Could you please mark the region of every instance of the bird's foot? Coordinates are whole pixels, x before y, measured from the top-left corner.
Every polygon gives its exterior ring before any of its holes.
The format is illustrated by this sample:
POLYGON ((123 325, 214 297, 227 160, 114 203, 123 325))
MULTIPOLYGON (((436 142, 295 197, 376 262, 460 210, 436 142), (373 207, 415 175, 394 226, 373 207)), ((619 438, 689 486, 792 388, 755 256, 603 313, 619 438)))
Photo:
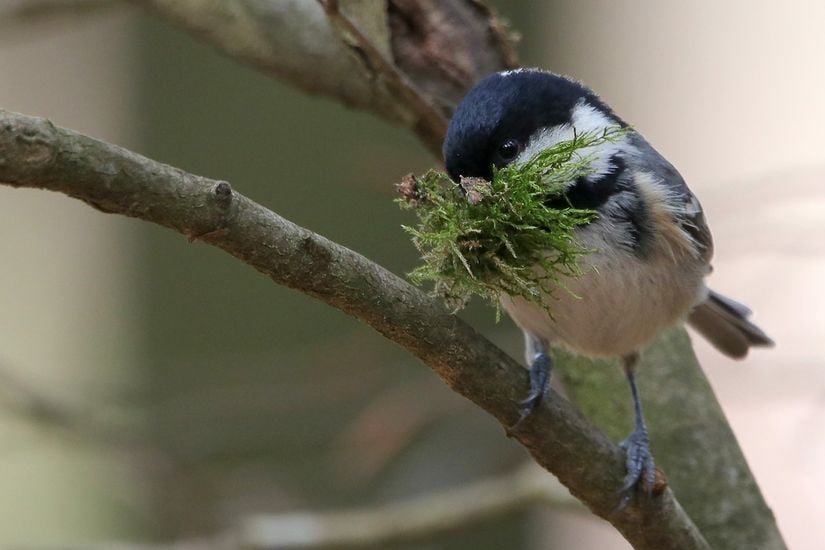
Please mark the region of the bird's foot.
POLYGON ((656 484, 656 471, 653 457, 650 449, 647 429, 636 428, 625 440, 620 443, 620 447, 626 451, 626 467, 627 471, 621 491, 621 498, 619 509, 623 508, 629 502, 634 490, 640 483, 648 495, 652 495, 656 484))
POLYGON ((538 407, 548 393, 550 386, 552 363, 550 356, 543 352, 537 353, 530 366, 529 373, 531 388, 526 398, 519 402, 521 409, 521 414, 518 420, 506 431, 509 433, 516 431, 520 426, 538 407))

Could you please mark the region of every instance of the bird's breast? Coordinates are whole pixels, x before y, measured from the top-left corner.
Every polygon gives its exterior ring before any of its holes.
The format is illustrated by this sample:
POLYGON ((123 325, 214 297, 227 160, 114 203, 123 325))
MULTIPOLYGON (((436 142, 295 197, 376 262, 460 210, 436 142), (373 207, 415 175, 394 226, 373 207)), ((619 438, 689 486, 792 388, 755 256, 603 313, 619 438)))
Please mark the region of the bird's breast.
POLYGON ((609 221, 597 221, 581 230, 580 239, 592 252, 582 260, 583 276, 562 281, 567 289, 560 288, 545 298, 551 313, 538 305, 519 297, 503 296, 501 300, 503 306, 516 323, 525 331, 553 343, 560 343, 576 352, 591 356, 604 357, 624 355, 645 346, 662 330, 682 320, 705 295, 704 279, 708 268, 702 261, 692 256, 676 257, 667 253, 655 254, 642 257, 612 241, 616 228, 604 227, 609 221))

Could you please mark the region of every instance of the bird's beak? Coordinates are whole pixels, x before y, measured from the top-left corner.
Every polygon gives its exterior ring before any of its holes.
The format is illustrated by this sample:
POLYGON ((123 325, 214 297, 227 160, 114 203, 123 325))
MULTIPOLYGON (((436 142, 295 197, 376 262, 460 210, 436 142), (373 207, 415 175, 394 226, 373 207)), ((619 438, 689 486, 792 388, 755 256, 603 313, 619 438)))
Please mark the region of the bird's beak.
POLYGON ((492 187, 490 181, 480 177, 467 177, 461 176, 460 178, 459 185, 463 191, 468 201, 471 205, 477 205, 492 195, 492 187))

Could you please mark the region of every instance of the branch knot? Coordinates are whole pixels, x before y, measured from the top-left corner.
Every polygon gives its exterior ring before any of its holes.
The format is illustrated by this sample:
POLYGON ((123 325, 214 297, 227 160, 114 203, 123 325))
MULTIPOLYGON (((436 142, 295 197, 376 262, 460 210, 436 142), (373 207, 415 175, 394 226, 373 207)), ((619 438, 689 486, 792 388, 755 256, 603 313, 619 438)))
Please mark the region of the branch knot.
POLYGON ((0 165, 6 166, 11 159, 18 168, 22 165, 27 170, 38 170, 50 165, 56 154, 53 144, 54 140, 55 128, 49 120, 37 118, 21 123, 20 116, 13 113, 4 113, 5 119, 0 130, 2 134, 13 139, 3 139, 0 148, 0 165))
POLYGON ((225 207, 231 203, 233 198, 233 191, 228 181, 217 181, 212 188, 212 192, 214 196, 221 205, 225 207))

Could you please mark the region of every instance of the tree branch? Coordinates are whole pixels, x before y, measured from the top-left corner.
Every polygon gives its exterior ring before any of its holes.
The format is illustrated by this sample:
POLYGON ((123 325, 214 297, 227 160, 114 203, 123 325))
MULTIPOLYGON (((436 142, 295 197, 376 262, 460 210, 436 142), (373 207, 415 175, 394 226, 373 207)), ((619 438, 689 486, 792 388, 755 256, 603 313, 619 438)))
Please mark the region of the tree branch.
POLYGON ((382 79, 390 91, 396 95, 409 111, 416 114, 415 130, 425 144, 435 145, 434 154, 440 156, 440 145, 448 125, 446 117, 436 111, 430 103, 390 60, 389 61, 376 45, 341 9, 338 0, 318 0, 332 23, 338 27, 343 41, 361 53, 365 62, 376 76, 382 79))
POLYGON ((449 114, 473 83, 487 74, 517 64, 509 31, 493 11, 477 0, 378 0, 367 2, 356 0, 319 1, 303 0, 281 0, 277 2, 259 0, 130 0, 200 38, 237 60, 254 66, 307 92, 321 94, 355 108, 372 113, 387 121, 413 130, 438 158, 449 114))
MULTIPOLYGON (((280 283, 315 297, 359 319, 411 352, 434 370, 446 383, 509 427, 519 416, 518 402, 529 386, 525 369, 445 309, 443 305, 362 256, 290 222, 232 190, 228 183, 196 176, 54 125, 44 119, 0 111, 0 180, 13 186, 49 189, 82 200, 104 212, 117 213, 156 223, 220 248, 280 283)), ((668 488, 652 498, 639 497, 623 510, 615 510, 624 473, 624 453, 555 392, 515 436, 541 466, 554 473, 570 492, 594 512, 614 525, 636 549, 703 549, 709 547, 668 488)))

